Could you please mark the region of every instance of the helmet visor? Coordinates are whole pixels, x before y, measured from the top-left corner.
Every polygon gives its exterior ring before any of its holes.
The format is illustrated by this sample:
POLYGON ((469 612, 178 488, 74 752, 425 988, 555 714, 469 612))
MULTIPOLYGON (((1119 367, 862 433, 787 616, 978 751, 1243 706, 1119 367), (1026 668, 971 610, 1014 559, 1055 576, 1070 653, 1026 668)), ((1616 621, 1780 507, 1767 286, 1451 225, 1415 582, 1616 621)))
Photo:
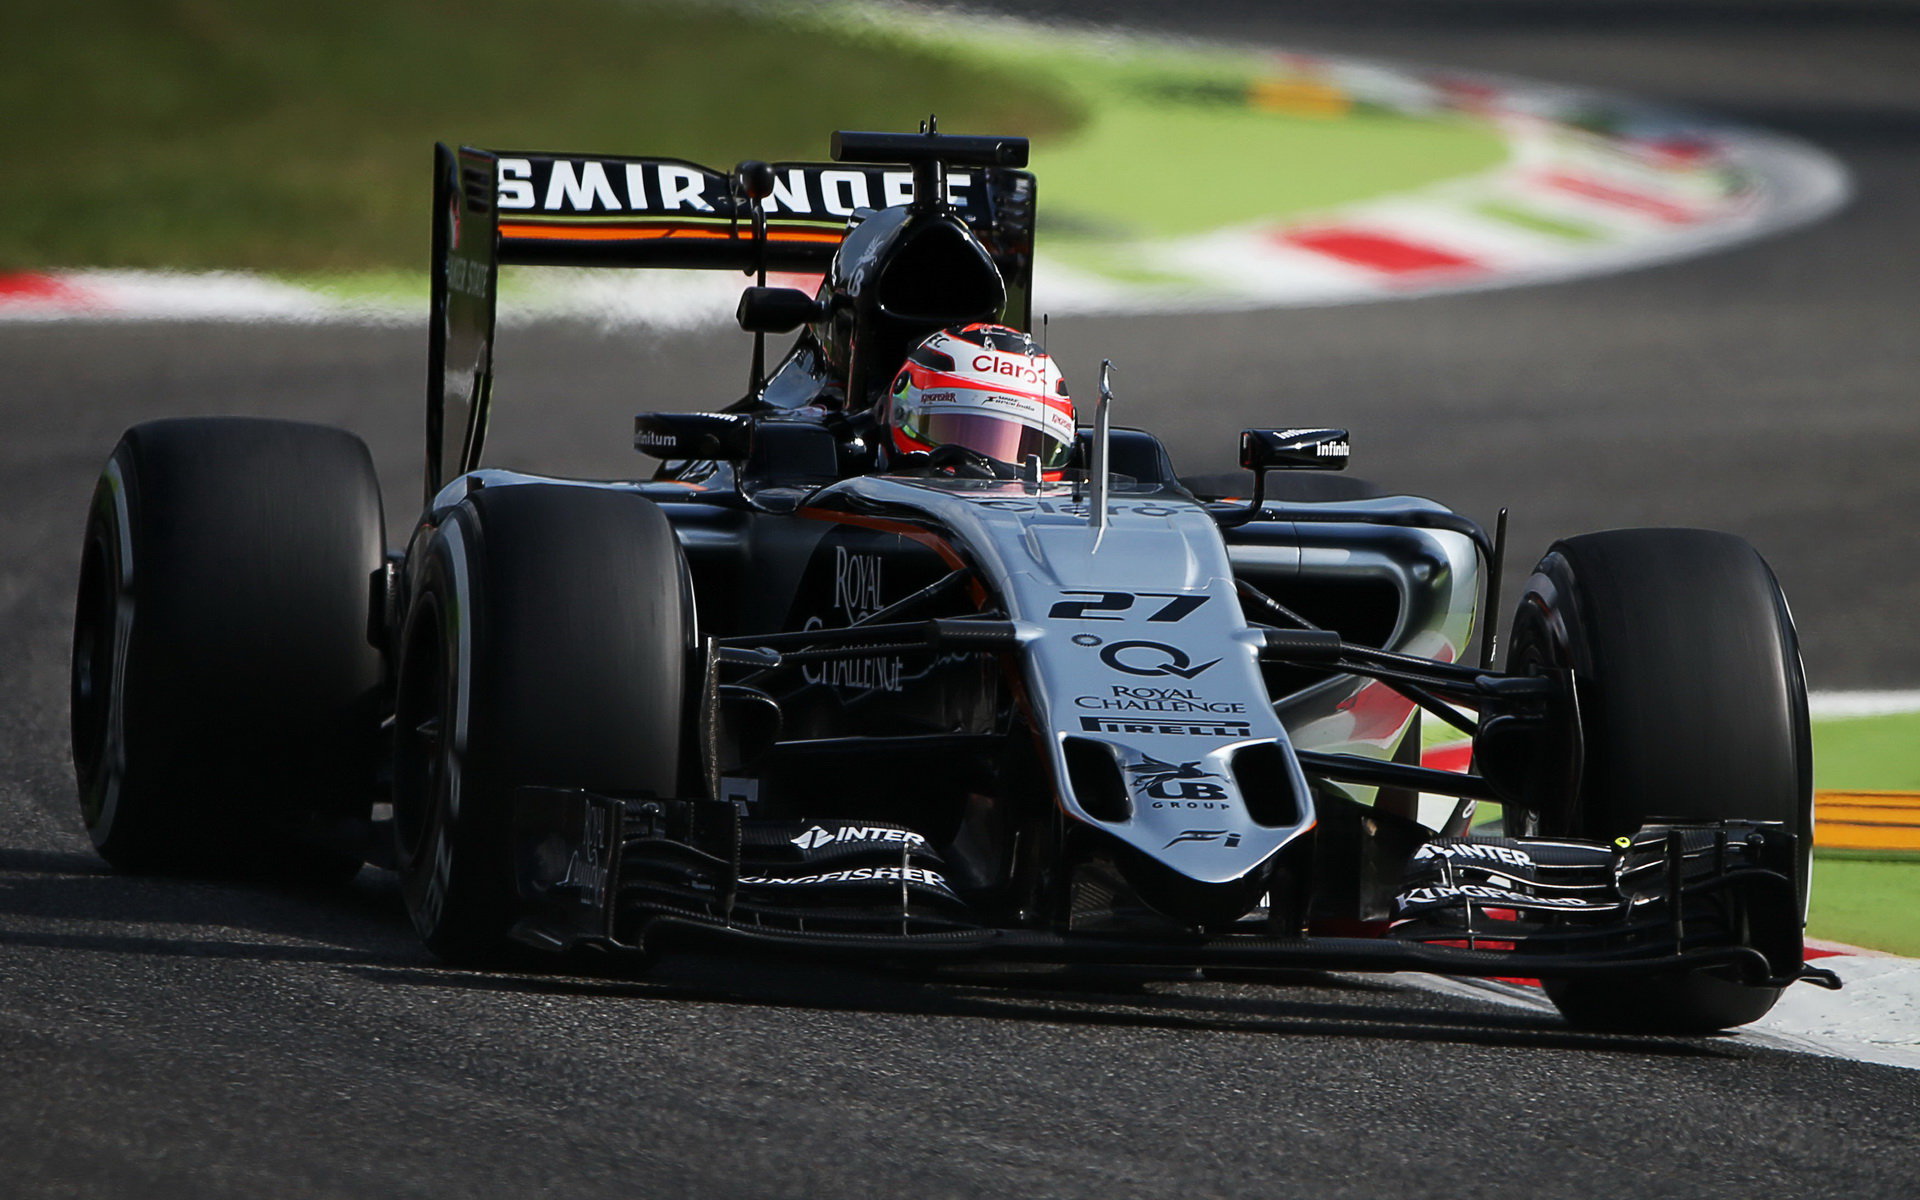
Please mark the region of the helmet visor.
POLYGON ((1043 468, 1051 470, 1065 466, 1072 447, 1044 431, 1016 420, 974 412, 923 411, 914 414, 903 423, 903 430, 913 439, 929 446, 958 445, 1004 463, 1019 466, 1031 455, 1038 455, 1043 468))

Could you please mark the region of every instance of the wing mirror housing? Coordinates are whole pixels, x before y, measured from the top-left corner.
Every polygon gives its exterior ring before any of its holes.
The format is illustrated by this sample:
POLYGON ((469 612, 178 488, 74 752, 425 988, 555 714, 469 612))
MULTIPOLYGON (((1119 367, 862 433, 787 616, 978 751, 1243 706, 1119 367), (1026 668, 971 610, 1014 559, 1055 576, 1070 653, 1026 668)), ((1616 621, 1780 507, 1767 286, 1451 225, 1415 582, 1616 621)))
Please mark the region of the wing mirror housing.
POLYGON ((1350 456, 1350 443, 1348 430, 1335 428, 1292 428, 1288 429, 1244 429, 1241 436, 1240 464, 1254 474, 1253 496, 1244 508, 1216 515, 1216 521, 1225 529, 1261 519, 1265 498, 1267 473, 1272 470, 1345 470, 1350 456))
POLYGON ((1350 460, 1349 430, 1334 428, 1246 429, 1241 434, 1240 466, 1256 473, 1277 469, 1304 470, 1344 470, 1350 460))
POLYGON ((783 334, 792 332, 803 325, 821 320, 827 315, 827 306, 805 292, 797 289, 756 286, 744 289, 736 313, 736 318, 741 328, 748 332, 766 334, 783 334))
POLYGON ((748 457, 752 447, 752 424, 746 417, 730 414, 697 412, 693 413, 642 413, 635 416, 634 448, 662 460, 695 460, 740 461, 748 457))

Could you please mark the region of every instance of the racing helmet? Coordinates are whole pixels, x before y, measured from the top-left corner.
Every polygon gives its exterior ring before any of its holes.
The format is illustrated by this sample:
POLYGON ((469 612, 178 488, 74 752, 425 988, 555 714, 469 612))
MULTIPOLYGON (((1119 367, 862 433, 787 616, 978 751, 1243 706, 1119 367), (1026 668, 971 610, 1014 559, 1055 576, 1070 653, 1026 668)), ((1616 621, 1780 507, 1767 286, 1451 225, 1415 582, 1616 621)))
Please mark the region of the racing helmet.
POLYGON ((1016 468, 1037 454, 1043 469, 1054 472, 1065 466, 1075 445, 1074 406, 1057 366, 1029 335, 1004 325, 977 322, 938 331, 916 345, 894 379, 889 392, 888 420, 894 451, 905 453, 956 446, 1016 468))

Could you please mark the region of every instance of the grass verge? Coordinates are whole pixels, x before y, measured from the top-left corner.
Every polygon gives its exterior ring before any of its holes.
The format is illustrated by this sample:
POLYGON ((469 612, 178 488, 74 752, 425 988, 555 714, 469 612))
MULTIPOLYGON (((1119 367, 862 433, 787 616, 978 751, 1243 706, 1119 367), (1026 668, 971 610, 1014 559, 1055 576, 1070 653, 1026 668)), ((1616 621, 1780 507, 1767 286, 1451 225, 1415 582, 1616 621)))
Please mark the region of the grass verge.
MULTIPOLYGON (((1126 40, 1056 29, 1014 38, 954 22, 943 39, 965 57, 978 56, 1063 90, 1086 116, 1070 136, 1041 136, 1034 140, 1033 167, 1041 182, 1040 229, 1045 253, 1113 278, 1137 278, 1145 268, 1128 260, 1139 242, 1321 211, 1482 171, 1505 160, 1507 143, 1494 127, 1479 119, 1442 111, 1416 112, 1354 93, 1307 63, 1268 53, 1175 43, 1126 40)), ((1142 282, 1174 282, 1155 276, 1142 282)))
POLYGON ((1036 142, 1033 166, 1054 206, 1041 205, 1042 232, 1068 240, 1121 241, 1202 233, 1215 228, 1328 209, 1490 168, 1505 158, 1506 144, 1490 125, 1460 116, 1416 116, 1349 99, 1343 103, 1282 105, 1259 99, 1281 68, 1267 57, 1116 49, 1100 56, 1078 55, 1058 59, 1053 80, 1071 89, 1089 116, 1073 137, 1036 142))
MULTIPOLYGON (((1920 860, 1864 852, 1817 851, 1809 928, 1810 935, 1904 955, 1920 956, 1920 878, 1920 860)), ((1920 712, 1884 716, 1825 720, 1814 723, 1816 789, 1920 790, 1920 712)))
POLYGON ((1913 918, 1920 909, 1920 862, 1843 858, 1824 855, 1816 856, 1808 933, 1813 936, 1920 958, 1920 923, 1913 918))
POLYGON ((833 127, 909 128, 936 109, 956 128, 1068 133, 1083 120, 1075 101, 1056 87, 925 45, 876 24, 826 24, 803 9, 608 0, 340 0, 318 7, 267 0, 72 0, 16 6, 0 44, 0 97, 14 117, 5 128, 8 221, 0 225, 0 264, 13 269, 90 266, 340 272, 424 267, 431 142, 441 139, 494 147, 669 154, 724 167, 744 157, 821 158, 833 127))
POLYGON ((1854 789, 1920 791, 1920 713, 1905 713, 1882 716, 1823 720, 1814 724, 1815 787, 1819 789, 1854 789))
POLYGON ((320 7, 263 0, 73 0, 19 7, 0 42, 0 98, 19 118, 4 127, 9 221, 0 226, 0 270, 93 267, 260 270, 301 275, 418 270, 424 260, 428 146, 437 139, 488 146, 675 155, 723 168, 743 157, 823 159, 832 128, 911 128, 930 111, 951 131, 1021 132, 1034 139, 1044 234, 1112 269, 1115 244, 1323 207, 1469 172, 1498 161, 1505 147, 1493 129, 1467 119, 1398 114, 1295 79, 1271 57, 1072 35, 846 4, 694 3, 659 0, 342 0, 320 7))

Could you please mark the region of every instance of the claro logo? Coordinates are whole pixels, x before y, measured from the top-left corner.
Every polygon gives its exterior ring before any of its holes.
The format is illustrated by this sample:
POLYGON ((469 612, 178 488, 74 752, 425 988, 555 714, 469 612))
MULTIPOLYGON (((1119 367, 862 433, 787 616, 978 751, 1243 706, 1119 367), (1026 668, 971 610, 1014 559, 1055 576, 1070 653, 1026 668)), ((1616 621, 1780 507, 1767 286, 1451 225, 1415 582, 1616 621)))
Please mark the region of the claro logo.
POLYGON ((1045 375, 1041 370, 1029 365, 1024 365, 1013 357, 981 353, 975 356, 972 363, 973 370, 1017 379, 1026 382, 1038 384, 1045 382, 1045 375))

